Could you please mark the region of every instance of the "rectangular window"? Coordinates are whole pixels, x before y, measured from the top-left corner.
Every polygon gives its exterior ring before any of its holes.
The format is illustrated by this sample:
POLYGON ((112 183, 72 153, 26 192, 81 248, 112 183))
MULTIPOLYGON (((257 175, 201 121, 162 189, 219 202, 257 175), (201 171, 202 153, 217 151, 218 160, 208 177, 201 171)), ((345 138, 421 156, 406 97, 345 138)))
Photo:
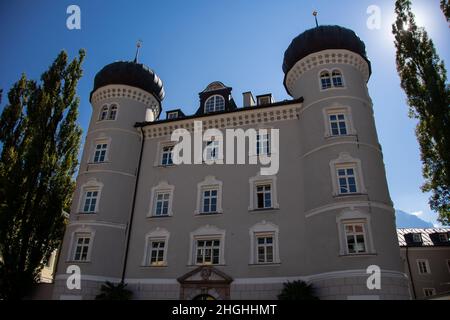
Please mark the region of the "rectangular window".
POLYGON ((440 233, 439 236, 439 241, 442 243, 448 242, 449 241, 448 234, 446 233, 440 233))
POLYGON ((339 194, 346 194, 357 193, 357 186, 356 182, 355 169, 353 168, 339 168, 337 169, 337 173, 339 188, 339 194))
POLYGON ((149 265, 153 266, 157 266, 164 265, 165 263, 165 241, 161 240, 150 241, 150 244, 149 265))
POLYGON ((271 186, 272 185, 269 184, 265 185, 257 185, 256 188, 257 208, 259 209, 263 209, 272 208, 272 195, 271 186))
POLYGON ((269 155, 270 153, 270 136, 267 132, 267 134, 257 134, 256 138, 257 138, 256 142, 257 146, 256 145, 257 151, 257 155, 269 155))
POLYGON ((216 239, 210 240, 197 240, 196 245, 196 263, 203 265, 215 264, 219 264, 220 260, 220 240, 216 239))
POLYGON ((425 288, 423 289, 424 295, 425 297, 429 297, 435 295, 436 293, 435 289, 433 288, 425 288))
POLYGON ((206 159, 209 160, 217 160, 219 156, 219 141, 208 141, 206 147, 206 159))
POLYGON ((94 157, 94 163, 101 163, 105 161, 107 149, 107 144, 97 144, 96 147, 94 157))
POLYGON ((97 191, 86 191, 85 194, 85 198, 83 210, 83 213, 95 213, 96 209, 97 202, 98 200, 98 196, 99 192, 97 191))
POLYGON ((203 197, 202 201, 203 205, 203 213, 215 213, 217 212, 217 208, 218 190, 216 189, 213 189, 209 190, 204 190, 203 193, 203 197))
POLYGON ((169 207, 170 193, 157 193, 156 196, 155 210, 154 215, 157 216, 167 216, 169 213, 169 207))
POLYGON ((340 113, 338 114, 330 114, 329 117, 330 129, 331 135, 335 136, 346 135, 348 134, 346 122, 345 114, 340 113))
POLYGON ((354 254, 365 253, 367 252, 364 228, 363 224, 345 224, 345 233, 347 246, 347 250, 349 254, 354 254))
POLYGON ((257 236, 257 258, 258 263, 273 263, 274 261, 274 245, 273 236, 257 236))
POLYGON ((87 234, 80 234, 75 236, 75 247, 73 259, 75 261, 87 261, 88 257, 90 241, 91 240, 89 235, 87 234))
POLYGON ((112 105, 110 108, 108 120, 114 120, 116 119, 117 111, 117 107, 116 105, 112 105))
POLYGON ((164 166, 172 165, 173 163, 172 157, 173 155, 173 146, 164 146, 162 152, 162 160, 161 164, 164 166))
POLYGON ((413 242, 418 243, 422 243, 422 235, 419 233, 414 233, 413 236, 413 242))
POLYGON ((174 119, 178 118, 178 113, 176 112, 170 112, 169 114, 168 112, 167 118, 170 119, 174 119))
POLYGON ((431 272, 428 260, 424 259, 420 259, 416 261, 418 262, 417 263, 418 269, 419 274, 431 274, 431 272))

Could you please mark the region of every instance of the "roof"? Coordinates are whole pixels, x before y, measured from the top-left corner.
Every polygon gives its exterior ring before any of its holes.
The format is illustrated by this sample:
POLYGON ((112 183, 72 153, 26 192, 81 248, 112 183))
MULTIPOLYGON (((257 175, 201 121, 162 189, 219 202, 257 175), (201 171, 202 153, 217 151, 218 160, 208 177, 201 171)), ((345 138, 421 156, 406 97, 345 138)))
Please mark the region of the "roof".
POLYGON ((156 74, 155 72, 146 65, 134 62, 124 61, 118 61, 108 65, 99 71, 95 77, 94 83, 94 87, 91 93, 91 99, 94 92, 101 87, 113 84, 121 84, 139 88, 151 94, 160 102, 164 99, 165 94, 162 81, 156 74))
POLYGON ((366 50, 364 42, 358 37, 354 31, 337 25, 326 25, 310 29, 305 31, 295 38, 292 41, 290 45, 285 52, 282 69, 285 75, 285 79, 284 81, 286 84, 286 76, 296 63, 310 54, 329 49, 343 49, 348 50, 360 55, 363 59, 367 61, 369 69, 369 75, 371 72, 371 64, 366 54, 366 50))
MULTIPOLYGON (((400 246, 407 246, 407 238, 406 240, 405 235, 419 233, 422 235, 422 242, 421 247, 428 247, 442 245, 442 243, 433 242, 431 235, 439 233, 450 233, 450 229, 446 228, 428 228, 424 229, 412 228, 402 228, 397 230, 398 241, 400 246)), ((409 242, 408 246, 412 246, 409 242)))

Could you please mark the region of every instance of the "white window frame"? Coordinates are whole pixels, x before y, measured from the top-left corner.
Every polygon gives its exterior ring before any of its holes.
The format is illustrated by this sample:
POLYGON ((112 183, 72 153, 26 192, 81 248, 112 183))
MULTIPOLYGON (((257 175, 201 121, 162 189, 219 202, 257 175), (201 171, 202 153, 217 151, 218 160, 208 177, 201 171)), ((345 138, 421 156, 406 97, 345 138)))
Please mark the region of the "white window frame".
POLYGON ((151 200, 148 212, 147 217, 161 218, 165 217, 169 217, 173 216, 173 202, 175 186, 174 185, 170 185, 167 181, 160 181, 156 186, 152 187, 151 192, 151 200), (168 214, 166 215, 156 215, 156 206, 157 194, 168 193, 169 195, 168 214))
POLYGON ((413 242, 416 243, 422 243, 423 241, 422 234, 420 233, 413 233, 412 236, 413 242))
POLYGON ((204 216, 214 215, 214 213, 219 214, 223 213, 222 203, 222 199, 223 181, 217 180, 215 176, 206 176, 205 179, 197 184, 197 206, 195 211, 195 215, 204 216), (213 189, 217 190, 216 212, 212 213, 207 213, 203 212, 203 192, 207 190, 211 190, 213 189))
POLYGON ((249 206, 248 211, 259 211, 264 210, 279 209, 278 197, 277 192, 277 176, 265 176, 257 175, 249 179, 250 193, 249 206), (257 207, 257 185, 268 185, 271 184, 271 196, 272 208, 266 208, 262 209, 257 207))
POLYGON ((201 227, 194 231, 190 233, 190 248, 188 264, 192 266, 197 265, 201 265, 196 263, 197 245, 197 240, 220 240, 219 257, 219 264, 213 264, 216 265, 225 265, 225 234, 226 234, 225 230, 218 229, 217 227, 209 225, 201 227))
POLYGON ((367 246, 367 235, 365 230, 365 226, 364 222, 357 222, 350 221, 346 222, 343 222, 344 228, 345 237, 347 254, 352 255, 359 255, 368 253, 367 246), (352 236, 355 242, 354 244, 360 243, 357 240, 357 236, 361 236, 362 234, 363 239, 364 251, 351 252, 349 251, 349 247, 348 236, 352 236), (362 232, 353 231, 349 234, 346 230, 348 226, 352 226, 352 228, 358 227, 362 227, 362 232))
POLYGON ((341 196, 349 196, 356 195, 367 194, 367 190, 365 186, 362 170, 361 161, 360 159, 352 158, 349 153, 344 152, 340 153, 338 158, 333 160, 329 162, 332 184, 332 194, 334 197, 341 196), (341 194, 340 191, 338 177, 338 168, 354 168, 357 192, 355 193, 347 193, 341 194))
POLYGON ((423 275, 431 275, 431 270, 430 265, 428 259, 417 259, 416 262, 417 266, 418 274, 423 275), (421 263, 423 263, 425 264, 426 272, 422 272, 421 267, 421 263))
POLYGON ((118 116, 119 110, 119 104, 115 102, 112 103, 106 104, 105 104, 100 108, 98 118, 98 122, 109 121, 116 121, 118 116), (110 119, 112 111, 112 107, 116 107, 114 119, 110 119), (106 110, 106 114, 105 118, 102 118, 104 110, 105 112, 106 110))
POLYGON ((205 162, 214 162, 218 160, 220 160, 220 141, 216 140, 212 140, 210 141, 206 141, 205 144, 205 162), (214 155, 212 154, 214 151, 214 155))
POLYGON ((77 210, 78 214, 86 214, 88 215, 93 214, 97 214, 100 210, 100 204, 102 191, 103 187, 103 183, 100 182, 96 179, 90 179, 80 187, 80 191, 79 195, 78 206, 77 210), (86 195, 88 191, 96 191, 98 192, 97 199, 94 212, 84 212, 84 207, 85 203, 86 195))
POLYGON ((108 158, 107 159, 108 151, 109 147, 107 142, 101 143, 102 142, 98 143, 98 141, 95 145, 93 159, 92 163, 99 164, 107 162, 108 158), (103 159, 101 161, 102 153, 104 151, 103 159), (98 159, 96 162, 97 153, 99 153, 98 159), (98 149, 98 146, 100 146, 100 149, 98 149))
POLYGON ((371 255, 376 254, 372 233, 371 223, 371 219, 370 215, 366 212, 358 210, 350 209, 345 209, 337 215, 336 220, 338 230, 339 246, 339 256, 352 256, 371 255), (345 227, 345 226, 349 224, 362 224, 364 232, 365 246, 366 251, 359 253, 349 253, 345 227))
POLYGON ((111 151, 112 141, 111 137, 107 137, 107 136, 102 135, 93 140, 92 141, 90 145, 90 149, 88 161, 89 164, 97 165, 101 165, 101 164, 110 162, 110 157, 111 151), (106 143, 107 147, 105 155, 105 158, 103 162, 95 162, 95 157, 96 149, 97 145, 101 145, 106 143))
POLYGON ((330 69, 322 69, 318 72, 317 76, 319 84, 319 87, 321 92, 331 90, 342 89, 346 88, 346 84, 344 74, 342 70, 338 68, 334 68, 330 69), (333 76, 333 72, 335 72, 335 70, 339 72, 341 76, 342 86, 336 86, 334 85, 333 76), (322 85, 322 74, 326 72, 329 75, 330 87, 324 88, 322 85))
POLYGON ((223 111, 225 111, 226 106, 226 102, 224 97, 221 95, 216 94, 209 97, 205 100, 204 105, 204 113, 207 114, 223 111), (217 110, 217 104, 216 97, 219 97, 223 102, 223 109, 219 110, 217 110), (210 100, 214 99, 213 110, 214 111, 208 111, 207 109, 207 105, 210 100))
POLYGON ((331 75, 332 87, 335 88, 341 88, 345 87, 345 85, 343 73, 340 69, 336 68, 335 68, 331 70, 331 75), (335 78, 334 74, 335 72, 339 72, 340 79, 341 83, 341 85, 336 85, 334 80, 335 78))
POLYGON ((89 227, 85 227, 81 228, 78 228, 71 233, 69 249, 67 254, 66 261, 67 262, 87 263, 91 262, 92 253, 94 240, 95 240, 95 230, 89 227), (77 244, 78 235, 88 235, 90 238, 86 260, 75 260, 75 256, 77 244))
POLYGON ((161 151, 161 160, 160 165, 165 167, 169 166, 173 166, 173 152, 174 146, 172 145, 163 145, 161 151), (164 162, 164 155, 167 154, 167 162, 170 160, 171 163, 165 163, 164 162), (168 152, 167 152, 163 149, 167 149, 166 148, 172 149, 168 152))
POLYGON ((271 133, 270 129, 262 129, 267 131, 261 133, 261 129, 256 132, 256 156, 270 156, 271 154, 271 133))
POLYGON ((281 263, 279 251, 279 227, 271 222, 263 221, 256 224, 249 229, 250 243, 249 265, 272 265, 281 263), (267 263, 260 263, 258 260, 258 253, 257 249, 258 247, 257 238, 263 236, 273 236, 273 262, 267 263))
POLYGON ((145 245, 143 258, 142 263, 142 267, 164 267, 168 265, 168 252, 170 233, 166 229, 158 227, 146 234, 145 239, 145 245), (152 242, 163 242, 164 242, 163 260, 161 263, 151 264, 151 254, 152 250, 151 246, 152 242))
MULTIPOLYGON (((174 166, 174 164, 168 165, 164 165, 162 164, 163 154, 164 147, 174 147, 176 143, 172 141, 165 141, 167 140, 158 142, 157 152, 156 155, 154 163, 155 168, 156 167, 163 167, 165 168, 174 166)), ((173 153, 172 155, 172 162, 173 160, 173 153)))
POLYGON ((424 297, 430 297, 436 295, 436 289, 434 288, 423 288, 423 291, 424 297), (429 290, 431 291, 431 295, 427 295, 427 291, 429 290))
POLYGON ((323 109, 323 115, 325 131, 324 136, 326 138, 335 138, 351 136, 356 135, 357 133, 354 127, 351 108, 348 106, 342 106, 334 103, 331 107, 327 107, 323 109), (345 118, 346 127, 347 133, 346 135, 333 135, 331 127, 330 115, 335 115, 339 114, 343 114, 345 118))

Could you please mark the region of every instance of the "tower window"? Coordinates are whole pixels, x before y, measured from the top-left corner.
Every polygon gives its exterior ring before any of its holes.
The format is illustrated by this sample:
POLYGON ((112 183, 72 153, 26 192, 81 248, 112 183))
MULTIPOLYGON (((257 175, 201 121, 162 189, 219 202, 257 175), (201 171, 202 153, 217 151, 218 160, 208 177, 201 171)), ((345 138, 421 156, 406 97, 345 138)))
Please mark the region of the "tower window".
POLYGON ((333 86, 336 87, 343 87, 343 80, 341 72, 338 70, 333 70, 332 74, 333 86))
POLYGON ((329 72, 325 71, 326 72, 322 72, 320 76, 321 81, 321 85, 323 91, 324 90, 331 88, 332 86, 331 82, 331 78, 329 72))
POLYGON ((345 230, 347 246, 348 253, 351 254, 366 253, 366 245, 364 228, 363 224, 345 224, 345 230))
POLYGON ((88 256, 91 239, 91 238, 90 234, 77 234, 75 238, 75 245, 73 259, 75 261, 86 261, 88 260, 88 256))
POLYGON ((83 213, 95 213, 97 208, 97 204, 99 192, 97 191, 86 191, 85 194, 84 205, 83 209, 83 213))
POLYGON ((338 180, 339 188, 339 194, 346 194, 357 193, 357 189, 355 173, 355 169, 353 167, 351 168, 338 168, 337 171, 338 180))
POLYGON ((331 114, 330 113, 329 118, 331 133, 333 136, 346 135, 347 135, 347 127, 346 123, 345 114, 342 114, 338 113, 340 114, 331 114))
POLYGON ((94 163, 101 163, 105 161, 107 149, 107 144, 97 144, 96 147, 94 155, 94 163))
POLYGON ((104 105, 102 108, 99 119, 101 121, 106 120, 107 116, 108 116, 108 112, 109 108, 107 105, 104 105))
POLYGON ((223 96, 218 95, 214 95, 207 99, 205 103, 205 113, 210 113, 222 111, 225 109, 225 101, 223 97, 223 96))
POLYGON ((109 113, 109 115, 108 119, 110 120, 114 120, 116 119, 117 111, 117 105, 111 105, 109 113))

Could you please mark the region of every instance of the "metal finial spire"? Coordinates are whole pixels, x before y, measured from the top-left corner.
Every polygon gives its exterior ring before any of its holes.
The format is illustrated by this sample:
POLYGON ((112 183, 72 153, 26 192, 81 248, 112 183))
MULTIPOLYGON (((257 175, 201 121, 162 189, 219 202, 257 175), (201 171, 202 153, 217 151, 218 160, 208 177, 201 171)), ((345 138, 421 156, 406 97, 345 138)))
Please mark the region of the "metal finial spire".
POLYGON ((314 10, 313 15, 315 18, 316 27, 318 27, 319 26, 317 18, 318 13, 319 12, 315 11, 314 10))
POLYGON ((136 53, 134 61, 135 64, 136 62, 137 64, 138 60, 139 51, 142 45, 142 40, 138 40, 136 44, 136 53))

